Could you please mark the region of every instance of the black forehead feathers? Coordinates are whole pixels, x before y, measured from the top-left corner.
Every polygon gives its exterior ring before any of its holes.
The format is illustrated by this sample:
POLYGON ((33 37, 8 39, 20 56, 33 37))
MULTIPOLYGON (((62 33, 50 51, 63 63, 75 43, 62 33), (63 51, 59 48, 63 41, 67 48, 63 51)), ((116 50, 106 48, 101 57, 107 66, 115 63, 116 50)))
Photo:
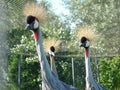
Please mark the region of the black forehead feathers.
POLYGON ((55 50, 54 46, 51 46, 50 49, 52 52, 55 52, 55 50))
POLYGON ((81 39, 81 43, 83 43, 88 39, 86 37, 82 37, 81 39))
POLYGON ((31 15, 27 16, 27 24, 28 24, 32 23, 35 19, 35 17, 31 15))

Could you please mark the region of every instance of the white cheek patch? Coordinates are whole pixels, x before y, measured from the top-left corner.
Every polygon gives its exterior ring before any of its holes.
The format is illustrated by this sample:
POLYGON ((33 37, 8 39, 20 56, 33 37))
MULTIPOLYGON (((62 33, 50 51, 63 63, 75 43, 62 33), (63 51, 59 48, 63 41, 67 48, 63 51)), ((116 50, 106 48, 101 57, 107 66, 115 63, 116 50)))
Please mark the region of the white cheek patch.
POLYGON ((33 21, 35 22, 34 25, 34 29, 37 29, 39 26, 39 24, 37 20, 33 21))
POLYGON ((49 49, 49 54, 53 56, 55 56, 54 52, 53 52, 50 50, 49 49))
POLYGON ((86 47, 89 47, 90 46, 90 42, 88 41, 86 41, 86 47))

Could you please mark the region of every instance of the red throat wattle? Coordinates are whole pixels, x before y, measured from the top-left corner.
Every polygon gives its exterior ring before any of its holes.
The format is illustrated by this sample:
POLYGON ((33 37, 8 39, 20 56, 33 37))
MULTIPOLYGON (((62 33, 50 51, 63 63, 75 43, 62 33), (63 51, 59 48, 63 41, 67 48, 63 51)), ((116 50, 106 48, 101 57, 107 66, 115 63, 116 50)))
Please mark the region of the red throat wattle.
POLYGON ((34 32, 34 37, 37 41, 38 39, 38 32, 34 32))
POLYGON ((88 57, 88 47, 87 49, 86 47, 85 52, 86 57, 88 57))

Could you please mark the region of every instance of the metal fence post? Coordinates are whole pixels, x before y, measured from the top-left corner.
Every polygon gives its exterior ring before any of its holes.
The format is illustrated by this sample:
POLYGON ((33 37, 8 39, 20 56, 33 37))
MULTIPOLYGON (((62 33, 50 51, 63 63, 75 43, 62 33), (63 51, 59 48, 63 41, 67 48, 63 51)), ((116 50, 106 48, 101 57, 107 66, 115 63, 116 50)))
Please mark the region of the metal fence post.
POLYGON ((20 85, 21 87, 20 83, 21 85, 20 81, 21 76, 20 78, 21 69, 20 67, 21 61, 21 55, 18 55, 18 90, 20 90, 20 85))
POLYGON ((75 86, 75 82, 74 73, 74 62, 73 58, 71 59, 72 63, 72 76, 73 82, 73 86, 75 86))

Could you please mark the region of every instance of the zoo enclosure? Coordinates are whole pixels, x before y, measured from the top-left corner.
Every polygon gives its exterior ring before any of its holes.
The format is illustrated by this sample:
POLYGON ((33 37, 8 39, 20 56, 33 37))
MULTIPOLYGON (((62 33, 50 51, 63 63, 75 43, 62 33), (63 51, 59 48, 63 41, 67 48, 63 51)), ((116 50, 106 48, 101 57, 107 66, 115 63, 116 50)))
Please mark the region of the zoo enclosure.
MULTIPOLYGON (((85 71, 84 56, 74 55, 57 55, 55 56, 57 71, 60 78, 60 80, 64 81, 64 82, 74 86, 80 87, 81 89, 81 87, 84 88, 85 84, 85 71), (63 77, 69 77, 70 79, 67 83, 67 81, 68 80, 63 77), (59 70, 61 69, 64 71, 59 70), (66 69, 65 71, 63 70, 66 69), (64 74, 61 74, 62 73, 64 74)), ((22 83, 22 79, 23 79, 21 75, 22 75, 22 71, 24 71, 26 69, 27 71, 27 68, 24 68, 24 70, 23 70, 22 66, 24 66, 22 62, 26 62, 26 57, 29 58, 27 57, 33 58, 31 57, 35 57, 38 55, 34 54, 18 53, 8 53, 8 60, 12 60, 11 59, 10 57, 15 55, 16 56, 18 57, 13 61, 16 62, 17 62, 17 69, 16 67, 17 71, 16 69, 17 73, 16 72, 17 76, 17 80, 16 78, 18 85, 18 90, 20 90, 21 87, 23 82, 22 83)), ((97 82, 100 82, 100 78, 99 73, 100 73, 99 71, 99 67, 98 62, 99 64, 99 58, 101 57, 92 57, 91 60, 91 64, 94 75, 94 79, 95 78, 97 82)), ((31 63, 35 62, 35 63, 37 62, 39 66, 39 62, 35 60, 34 59, 31 63)), ((40 70, 40 66, 36 68, 38 69, 39 70, 40 70)), ((49 59, 49 55, 46 54, 46 55, 48 58, 49 59)), ((32 67, 36 67, 34 64, 32 67)), ((11 84, 11 83, 12 82, 8 83, 11 84)), ((111 58, 110 56, 109 58, 111 58)), ((49 60, 47 61, 49 62, 49 60)), ((26 82, 27 84, 27 81, 26 82)))

